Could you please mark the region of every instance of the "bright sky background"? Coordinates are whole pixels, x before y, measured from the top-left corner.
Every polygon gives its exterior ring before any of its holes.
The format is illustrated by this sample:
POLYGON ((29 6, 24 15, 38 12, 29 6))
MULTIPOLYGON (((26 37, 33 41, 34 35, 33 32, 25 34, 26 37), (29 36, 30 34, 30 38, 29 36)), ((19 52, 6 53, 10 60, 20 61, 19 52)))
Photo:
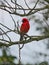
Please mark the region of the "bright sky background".
MULTIPOLYGON (((45 59, 44 56, 39 56, 38 54, 39 52, 47 54, 49 53, 47 49, 46 51, 46 43, 45 45, 43 40, 41 41, 34 41, 27 44, 25 44, 25 45, 21 51, 21 58, 22 62, 27 63, 27 62, 31 63, 35 63, 40 62, 46 60, 49 60, 49 57, 48 57, 45 59)), ((13 23, 11 18, 9 14, 7 12, 0 10, 0 21, 1 23, 6 25, 8 27, 12 29, 14 28, 14 23, 13 23)), ((36 30, 37 25, 35 24, 34 20, 31 20, 29 21, 30 25, 30 29, 28 33, 26 34, 31 35, 40 35, 40 33, 41 32, 37 31, 36 30)), ((10 47, 11 54, 18 57, 18 45, 15 45, 13 46, 10 47)), ((18 40, 19 40, 20 36, 15 34, 11 32, 11 33, 8 34, 11 38, 13 41, 18 40)), ((20 22, 22 19, 22 17, 14 15, 13 16, 15 20, 16 23, 18 19, 19 21, 20 26, 21 24, 21 22, 20 22)), ((37 16, 35 17, 42 19, 42 15, 38 13, 34 14, 37 16)), ((26 7, 23 3, 21 0, 19 0, 19 3, 23 4, 24 7, 25 6, 26 7)), ((4 36, 5 39, 8 39, 6 38, 8 37, 4 36)), ((31 6, 32 6, 32 4, 28 4, 31 6)), ((4 30, 8 30, 6 29, 4 28, 4 30)), ((1 52, 0 50, 0 54, 1 56, 1 52)), ((2 26, 1 28, 3 28, 2 26)), ((28 2, 28 3, 29 3, 30 2, 28 2)), ((16 61, 16 60, 15 59, 15 61, 16 61)), ((28 0, 27 0, 27 1, 28 1, 28 0)))

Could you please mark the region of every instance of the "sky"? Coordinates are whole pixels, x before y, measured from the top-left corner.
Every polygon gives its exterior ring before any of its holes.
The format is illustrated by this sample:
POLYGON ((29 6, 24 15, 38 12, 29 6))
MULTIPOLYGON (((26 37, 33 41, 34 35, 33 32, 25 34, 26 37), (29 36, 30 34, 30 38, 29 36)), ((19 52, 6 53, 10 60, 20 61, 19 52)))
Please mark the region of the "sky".
MULTIPOLYGON (((33 41, 27 44, 25 44, 21 51, 21 59, 23 63, 28 63, 26 62, 31 63, 43 62, 41 61, 47 60, 48 62, 49 58, 48 56, 45 60, 45 57, 43 56, 38 55, 39 52, 40 54, 40 52, 44 54, 49 54, 48 50, 46 48, 46 44, 44 44, 44 41, 46 40, 42 40, 40 41, 33 41)), ((0 10, 0 23, 1 23, 12 29, 14 29, 14 24, 9 14, 9 13, 6 12, 2 10, 0 10)), ((29 22, 30 24, 30 29, 28 33, 26 34, 31 35, 33 36, 34 35, 40 35, 40 31, 38 31, 36 30, 37 24, 36 25, 34 20, 30 20, 29 22)), ((18 49, 18 45, 13 45, 15 46, 11 46, 9 47, 10 49, 11 54, 18 57, 18 53, 19 53, 18 49)), ((8 34, 12 40, 13 41, 17 41, 21 38, 20 37, 19 35, 12 32, 10 33, 8 33, 8 34)), ((12 15, 15 20, 16 23, 18 19, 19 21, 19 23, 21 27, 21 23, 20 20, 21 21, 23 17, 18 16, 14 15, 12 15)), ((34 14, 36 15, 36 18, 40 18, 42 21, 42 15, 38 13, 34 14)), ((24 7, 25 6, 26 9, 25 3, 24 5, 23 2, 22 0, 20 1, 21 0, 17 1, 22 5, 22 3, 24 7)), ((0 27, 2 28, 6 31, 8 30, 6 29, 1 26, 0 27)), ((7 38, 4 34, 4 39, 8 39, 7 38)), ((27 0, 28 2, 29 5, 32 6, 32 4, 29 4, 29 1, 27 0)), ((2 54, 0 50, 0 54, 1 53, 0 55, 2 54)), ((1 35, 0 37, 1 39, 1 35)), ((38 7, 39 7, 39 6, 38 5, 38 7)), ((16 63, 16 60, 15 61, 16 63)))

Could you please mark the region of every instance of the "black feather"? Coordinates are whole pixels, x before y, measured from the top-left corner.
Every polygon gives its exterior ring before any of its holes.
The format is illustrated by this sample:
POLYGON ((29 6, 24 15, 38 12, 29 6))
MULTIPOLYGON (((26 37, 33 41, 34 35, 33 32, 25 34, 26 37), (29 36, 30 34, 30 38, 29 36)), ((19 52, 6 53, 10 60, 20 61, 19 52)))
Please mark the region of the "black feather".
POLYGON ((20 41, 24 40, 23 39, 23 35, 20 35, 20 41))

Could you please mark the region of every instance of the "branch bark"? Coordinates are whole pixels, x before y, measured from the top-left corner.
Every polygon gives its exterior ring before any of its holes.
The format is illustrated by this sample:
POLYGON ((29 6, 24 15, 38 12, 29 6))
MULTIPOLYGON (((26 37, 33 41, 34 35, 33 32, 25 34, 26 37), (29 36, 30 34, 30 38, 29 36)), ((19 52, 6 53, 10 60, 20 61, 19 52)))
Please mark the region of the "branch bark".
POLYGON ((0 41, 6 41, 4 42, 6 43, 0 42, 0 46, 8 46, 6 47, 11 46, 16 44, 20 44, 18 43, 22 44, 26 44, 33 41, 39 41, 44 39, 49 38, 49 33, 48 35, 38 36, 29 36, 29 39, 24 40, 20 41, 14 41, 16 42, 10 41, 12 42, 2 39, 0 39, 0 41), (8 43, 8 44, 7 45, 7 43, 8 43))
MULTIPOLYGON (((33 14, 37 12, 45 9, 49 9, 49 4, 46 5, 40 8, 36 8, 37 3, 38 5, 39 0, 36 1, 38 2, 36 2, 34 7, 32 8, 29 7, 25 0, 24 0, 27 7, 27 8, 22 7, 22 6, 15 1, 14 3, 13 0, 11 0, 11 3, 15 5, 13 8, 6 0, 4 0, 5 2, 5 3, 4 2, 1 3, 4 3, 4 4, 0 4, 0 9, 6 11, 10 14, 12 14, 20 16, 28 16, 33 14), (18 10, 19 11, 20 10, 24 12, 21 14, 16 11, 18 10), (28 12, 26 14, 26 11, 30 11, 28 12), (8 5, 5 5, 5 4, 6 3, 8 5)), ((2 26, 8 30, 7 32, 4 32, 4 30, 1 31, 4 33, 0 34, 0 36, 5 34, 9 39, 9 42, 8 40, 0 39, 0 46, 9 46, 17 44, 21 43, 19 44, 26 44, 33 41, 37 41, 42 40, 48 38, 49 38, 49 33, 48 35, 40 36, 28 36, 26 40, 18 41, 14 41, 16 42, 11 41, 11 40, 7 34, 7 33, 12 32, 17 33, 15 34, 19 34, 18 30, 19 31, 18 27, 16 31, 16 28, 17 27, 15 21, 11 15, 10 15, 14 23, 14 27, 15 25, 14 30, 12 30, 3 24, 1 22, 0 25, 2 26), (8 43, 8 44, 7 45, 7 43, 8 43)), ((1 29, 1 28, 0 27, 0 29, 1 29)))
POLYGON ((14 7, 13 7, 10 5, 9 4, 6 0, 4 1, 8 4, 7 5, 3 5, 3 4, 0 5, 0 9, 1 9, 10 13, 11 14, 17 15, 20 16, 28 16, 33 14, 37 12, 45 9, 49 9, 49 4, 45 5, 41 8, 40 6, 40 8, 36 8, 37 3, 38 5, 39 0, 36 1, 38 2, 36 2, 34 7, 33 8, 29 7, 26 1, 24 0, 25 4, 28 8, 25 8, 20 5, 16 2, 16 3, 11 0, 11 4, 12 3, 16 6, 14 7), (19 11, 23 11, 22 15, 20 12, 18 14, 18 10, 19 11), (28 12, 27 13, 27 11, 28 11, 28 12))

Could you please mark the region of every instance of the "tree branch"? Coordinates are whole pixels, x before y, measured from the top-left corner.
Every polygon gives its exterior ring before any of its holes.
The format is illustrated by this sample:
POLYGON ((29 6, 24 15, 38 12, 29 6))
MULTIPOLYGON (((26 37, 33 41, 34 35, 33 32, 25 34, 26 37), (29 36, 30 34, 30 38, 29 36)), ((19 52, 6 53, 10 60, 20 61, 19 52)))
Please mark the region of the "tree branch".
MULTIPOLYGON (((8 12, 8 13, 21 16, 28 16, 33 14, 37 12, 45 9, 49 9, 49 4, 44 6, 40 8, 35 8, 37 4, 39 0, 37 0, 37 2, 36 2, 34 7, 33 8, 29 8, 29 7, 25 0, 24 0, 26 5, 28 8, 25 8, 20 5, 16 2, 14 2, 11 0, 11 1, 15 6, 16 7, 12 7, 6 0, 4 0, 7 4, 8 5, 3 4, 5 5, 1 4, 0 6, 0 10, 1 9, 8 12), (21 14, 16 11, 18 10, 19 11, 20 10, 24 12, 24 13, 21 14), (26 11, 30 11, 28 12, 26 14, 26 11)), ((9 41, 4 39, 0 39, 0 46, 9 46, 17 44, 21 43, 19 44, 26 44, 33 41, 37 41, 42 40, 48 38, 49 38, 49 33, 48 35, 40 36, 27 36, 25 40, 19 41, 14 41, 14 42, 10 40, 9 36, 5 35, 9 38, 9 41), (7 43, 8 43, 8 44, 7 45, 7 43)), ((10 15, 14 23, 14 27, 15 26, 14 30, 12 30, 3 24, 1 22, 0 25, 1 25, 7 29, 9 30, 6 32, 3 30, 1 31, 4 33, 0 34, 1 35, 3 35, 8 33, 9 32, 13 32, 17 34, 18 33, 19 34, 21 34, 17 32, 19 31, 18 27, 16 31, 16 25, 15 21, 11 15, 10 15)), ((1 28, 0 27, 0 29, 1 29, 1 28)))
MULTIPOLYGON (((44 9, 49 9, 49 5, 48 4, 40 8, 35 8, 39 0, 37 0, 37 1, 35 5, 33 8, 24 8, 23 7, 16 3, 16 5, 18 5, 18 7, 11 7, 11 6, 7 6, 7 5, 0 5, 0 9, 4 10, 10 13, 10 14, 14 14, 19 16, 28 16, 31 15, 39 11, 44 10, 44 9), (21 11, 20 10, 23 11, 24 13, 21 14, 21 13, 19 13, 17 11, 15 12, 15 10, 21 11), (26 12, 27 10, 28 12, 26 12), (19 7, 19 6, 21 6, 19 7)), ((15 3, 14 4, 15 4, 15 3)), ((27 4, 27 3, 26 3, 27 4)), ((26 6, 27 6, 27 5, 26 6)))
POLYGON ((29 36, 29 39, 24 40, 20 41, 14 41, 16 42, 10 41, 12 42, 2 39, 0 39, 0 41, 3 41, 7 42, 8 44, 1 42, 0 42, 0 46, 11 46, 16 44, 20 44, 18 43, 22 44, 26 44, 33 41, 39 41, 44 39, 49 38, 49 33, 48 35, 38 36, 29 36))

